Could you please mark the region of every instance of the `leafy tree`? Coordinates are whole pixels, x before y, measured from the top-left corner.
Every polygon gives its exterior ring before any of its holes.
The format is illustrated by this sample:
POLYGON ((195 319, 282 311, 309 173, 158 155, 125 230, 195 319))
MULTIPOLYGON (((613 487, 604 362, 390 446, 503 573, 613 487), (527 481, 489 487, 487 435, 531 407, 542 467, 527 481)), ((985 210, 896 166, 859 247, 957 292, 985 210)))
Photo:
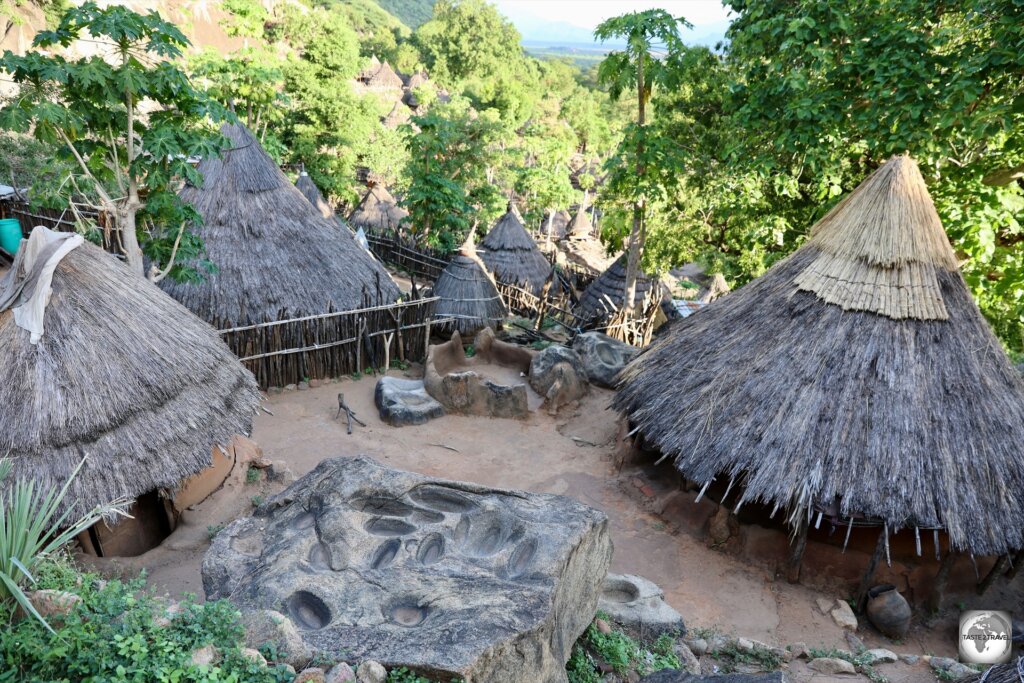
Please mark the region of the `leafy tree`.
POLYGON ((435 0, 377 0, 378 4, 385 10, 400 19, 405 25, 415 29, 431 19, 435 0))
POLYGON ((245 38, 262 38, 264 30, 264 26, 269 16, 262 3, 257 0, 223 0, 222 5, 228 16, 221 22, 228 36, 239 36, 245 38))
MULTIPOLYGON (((546 210, 548 218, 544 230, 550 243, 554 214, 571 203, 574 193, 569 178, 569 161, 576 147, 576 138, 571 128, 563 121, 551 117, 544 121, 529 124, 521 133, 519 151, 523 155, 518 165, 515 189, 520 196, 527 197, 525 216, 529 219, 538 219, 546 210)), ((557 102, 552 102, 553 106, 557 109, 557 102)))
POLYGON ((627 128, 616 156, 609 160, 608 197, 632 204, 633 215, 628 247, 624 303, 627 314, 633 306, 638 272, 646 238, 645 221, 651 199, 663 196, 666 188, 674 179, 678 159, 671 141, 648 135, 646 109, 655 87, 670 84, 673 75, 672 64, 684 47, 678 33, 680 23, 690 28, 684 18, 676 19, 663 10, 654 9, 622 15, 602 22, 595 30, 595 37, 602 41, 618 38, 626 39, 626 50, 611 52, 599 66, 599 80, 609 88, 610 97, 617 100, 624 92, 635 91, 637 100, 637 123, 627 128), (654 54, 655 49, 665 52, 663 60, 654 54))
POLYGON ((444 249, 452 249, 464 240, 469 230, 479 223, 488 223, 501 209, 501 194, 490 181, 497 161, 497 143, 502 135, 503 128, 497 120, 488 115, 472 116, 465 103, 454 103, 435 107, 425 115, 412 117, 412 122, 419 130, 410 138, 410 158, 407 168, 409 187, 403 202, 410 214, 407 220, 408 231, 417 239, 444 249))
MULTIPOLYGON (((130 268, 143 276, 143 248, 153 261, 148 276, 156 281, 170 274, 183 278, 189 273, 175 264, 177 255, 196 257, 202 249, 199 240, 186 227, 200 216, 179 200, 173 186, 182 178, 202 182, 188 158, 218 154, 222 138, 211 129, 210 120, 221 120, 227 112, 198 90, 171 60, 178 59, 189 42, 177 28, 154 12, 142 16, 118 4, 102 9, 90 1, 65 13, 55 30, 37 33, 32 50, 22 57, 6 51, 0 63, 20 87, 20 96, 0 110, 0 126, 11 130, 31 133, 44 143, 60 143, 79 168, 86 192, 95 197, 96 207, 113 217, 113 229, 130 268), (72 61, 42 52, 57 45, 67 47, 84 35, 110 49, 108 55, 83 57, 72 61), (140 114, 140 104, 145 101, 149 114, 140 114)), ((67 190, 70 196, 78 182, 67 190)))
POLYGON ((283 94, 284 78, 283 62, 270 52, 261 49, 245 48, 227 57, 212 49, 207 49, 190 59, 191 74, 198 84, 206 88, 208 93, 224 105, 244 113, 246 125, 254 131, 261 131, 261 138, 265 133, 268 125, 282 121, 286 99, 283 94))

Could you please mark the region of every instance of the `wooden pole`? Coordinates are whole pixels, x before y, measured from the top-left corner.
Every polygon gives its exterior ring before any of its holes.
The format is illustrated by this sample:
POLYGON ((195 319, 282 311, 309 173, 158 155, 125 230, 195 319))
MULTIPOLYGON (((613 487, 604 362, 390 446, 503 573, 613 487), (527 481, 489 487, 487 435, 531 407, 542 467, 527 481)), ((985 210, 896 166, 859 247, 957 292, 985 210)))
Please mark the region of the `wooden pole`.
POLYGON ((937 572, 932 592, 928 599, 927 607, 931 613, 935 613, 939 611, 951 571, 957 558, 957 554, 951 550, 943 559, 937 572))
POLYGON ((858 612, 862 613, 864 610, 866 598, 879 563, 887 545, 887 527, 883 526, 880 530, 876 546, 861 581, 855 596, 855 602, 858 612))
POLYGON ((802 559, 805 551, 809 527, 808 521, 806 515, 801 512, 796 535, 793 546, 791 550, 787 572, 787 581, 792 584, 799 583, 802 564, 802 559))
POLYGON ((997 578, 1005 572, 1010 563, 1010 558, 1008 554, 999 557, 991 569, 980 583, 978 583, 976 588, 978 595, 983 595, 997 578))
POLYGON ((1006 577, 1008 581, 1012 581, 1016 576, 1022 563, 1024 563, 1024 549, 1020 549, 1013 558, 1012 566, 1006 571, 1006 577))

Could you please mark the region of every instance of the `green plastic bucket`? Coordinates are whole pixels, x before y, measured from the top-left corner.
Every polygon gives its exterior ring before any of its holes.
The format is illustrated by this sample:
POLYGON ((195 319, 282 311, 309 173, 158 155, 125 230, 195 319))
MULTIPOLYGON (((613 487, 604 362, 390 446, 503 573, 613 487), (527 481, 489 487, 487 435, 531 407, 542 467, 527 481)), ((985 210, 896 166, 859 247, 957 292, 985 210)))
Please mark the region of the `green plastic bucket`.
POLYGON ((8 218, 6 219, 0 219, 0 248, 13 255, 18 251, 22 237, 22 231, 18 219, 14 218, 8 218))

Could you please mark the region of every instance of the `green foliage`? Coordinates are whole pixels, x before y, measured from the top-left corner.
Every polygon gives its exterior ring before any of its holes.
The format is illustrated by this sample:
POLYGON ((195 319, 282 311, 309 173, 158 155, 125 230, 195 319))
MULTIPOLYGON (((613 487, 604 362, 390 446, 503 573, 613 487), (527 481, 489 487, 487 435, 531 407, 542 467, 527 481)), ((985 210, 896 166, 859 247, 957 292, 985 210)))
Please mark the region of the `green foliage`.
POLYGON ((206 89, 210 96, 226 106, 231 106, 244 115, 245 124, 254 131, 266 130, 267 126, 281 121, 287 100, 282 91, 284 80, 283 62, 269 51, 255 48, 246 48, 226 57, 215 50, 209 48, 189 59, 190 70, 197 83, 206 89))
POLYGON ((399 19, 407 26, 414 29, 431 19, 434 7, 435 0, 375 0, 385 10, 399 19))
POLYGON ((207 536, 209 540, 213 540, 224 528, 224 524, 218 524, 214 525, 207 525, 207 536))
POLYGON ((98 582, 93 574, 81 574, 64 562, 48 563, 40 570, 42 587, 72 592, 82 597, 82 603, 51 633, 35 620, 23 620, 0 631, 0 682, 143 681, 151 680, 205 683, 276 683, 290 681, 293 676, 284 666, 265 667, 241 655, 243 632, 237 611, 228 601, 216 601, 198 605, 187 601, 170 619, 170 625, 162 625, 154 620, 163 613, 164 605, 145 591, 142 578, 128 583, 118 581, 98 582), (210 667, 194 666, 190 660, 190 651, 207 645, 214 645, 221 654, 220 662, 210 667))
POLYGON ((729 640, 725 646, 711 651, 711 656, 717 660, 723 673, 732 673, 737 671, 739 667, 749 667, 754 666, 763 671, 774 671, 780 669, 783 663, 781 657, 772 651, 756 644, 752 650, 739 649, 734 640, 729 640))
MULTIPOLYGON (((603 634, 592 623, 575 645, 566 668, 570 683, 595 683, 602 680, 598 663, 603 663, 611 667, 616 674, 624 676, 629 672, 635 672, 642 676, 663 669, 680 667, 680 662, 673 650, 673 637, 665 634, 652 643, 641 643, 621 631, 614 629, 608 634, 603 634)), ((598 617, 606 619, 607 615, 598 613, 598 617)))
POLYGON ((59 512, 70 487, 85 462, 81 461, 60 490, 38 490, 34 481, 21 479, 9 484, 6 480, 10 477, 14 464, 6 458, 0 460, 0 614, 9 614, 18 606, 37 620, 40 626, 52 632, 51 628, 27 598, 24 591, 26 584, 36 582, 35 575, 41 564, 71 541, 76 536, 102 518, 124 514, 125 500, 94 508, 79 518, 72 517, 70 510, 59 512))
POLYGON ((221 22, 228 36, 257 37, 262 37, 265 24, 269 17, 268 13, 261 2, 257 0, 223 0, 222 7, 227 13, 227 17, 221 22))
POLYGON ((257 483, 261 478, 261 473, 259 469, 250 465, 246 472, 245 483, 249 485, 257 483))

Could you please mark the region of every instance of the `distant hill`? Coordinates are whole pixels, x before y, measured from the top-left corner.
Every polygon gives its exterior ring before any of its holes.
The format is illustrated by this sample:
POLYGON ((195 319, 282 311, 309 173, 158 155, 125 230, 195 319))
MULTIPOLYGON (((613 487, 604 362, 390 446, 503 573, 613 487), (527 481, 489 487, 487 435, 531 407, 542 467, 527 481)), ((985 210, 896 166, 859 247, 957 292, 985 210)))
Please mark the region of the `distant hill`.
POLYGON ((409 28, 415 29, 432 18, 435 0, 375 0, 381 7, 399 19, 409 28))

